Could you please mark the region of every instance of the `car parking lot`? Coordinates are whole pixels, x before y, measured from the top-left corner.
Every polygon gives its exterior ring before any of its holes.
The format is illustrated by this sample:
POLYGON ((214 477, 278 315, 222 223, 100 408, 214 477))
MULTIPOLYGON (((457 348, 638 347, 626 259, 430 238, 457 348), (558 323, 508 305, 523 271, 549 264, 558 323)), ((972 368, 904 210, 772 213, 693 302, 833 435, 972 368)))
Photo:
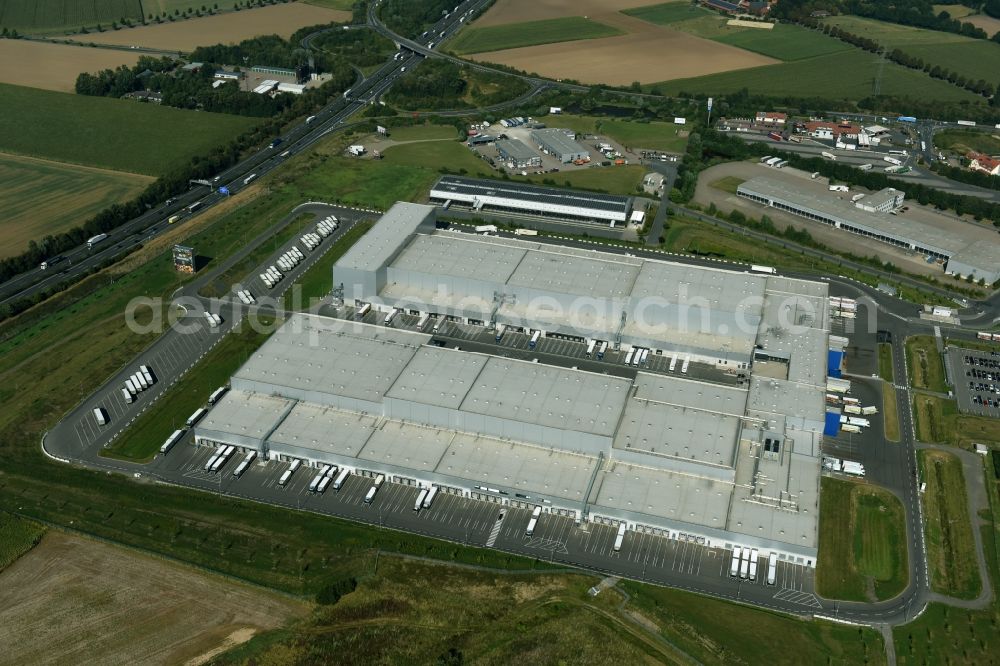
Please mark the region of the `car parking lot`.
POLYGON ((947 354, 948 361, 953 377, 954 387, 959 409, 963 412, 992 417, 1000 417, 1000 352, 987 352, 956 347, 949 347, 947 354))
POLYGON ((627 530, 620 549, 615 549, 617 525, 589 521, 578 524, 572 516, 542 512, 531 535, 526 532, 534 506, 485 491, 473 496, 441 489, 428 509, 413 510, 420 488, 404 480, 386 479, 370 503, 365 501, 374 478, 353 472, 338 491, 330 487, 322 494, 308 489, 319 469, 302 464, 283 487, 278 482, 293 463, 286 461, 257 459, 239 478, 232 474, 245 455, 237 451, 217 473, 205 471, 205 464, 219 449, 192 445, 190 435, 165 456, 158 456, 151 470, 158 476, 214 492, 308 510, 474 546, 495 548, 540 560, 585 567, 649 581, 743 598, 774 599, 807 610, 821 605, 814 593, 813 569, 789 562, 778 561, 775 586, 766 584, 766 560, 755 581, 729 575, 732 550, 709 547, 684 534, 627 530))

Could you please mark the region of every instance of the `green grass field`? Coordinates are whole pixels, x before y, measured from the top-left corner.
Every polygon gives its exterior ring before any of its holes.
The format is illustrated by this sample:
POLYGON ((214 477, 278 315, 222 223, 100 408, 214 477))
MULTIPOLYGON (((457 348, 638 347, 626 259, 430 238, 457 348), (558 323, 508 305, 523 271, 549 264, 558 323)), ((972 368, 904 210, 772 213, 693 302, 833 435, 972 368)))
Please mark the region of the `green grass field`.
POLYGON ((352 11, 353 0, 305 0, 305 4, 309 4, 326 8, 347 11, 352 11))
POLYGON ((153 179, 132 174, 74 166, 8 154, 0 154, 0 210, 4 211, 0 219, 0 257, 13 256, 25 250, 31 240, 39 240, 48 234, 56 234, 79 225, 91 216, 113 204, 129 200, 140 193, 153 179))
POLYGON ((934 336, 912 336, 905 341, 906 356, 908 372, 911 385, 916 388, 926 389, 943 393, 949 390, 945 381, 945 374, 942 356, 937 350, 934 336))
MULTIPOLYGON (((176 10, 183 14, 189 9, 193 11, 199 10, 203 7, 210 8, 217 6, 219 10, 232 10, 234 4, 225 2, 207 2, 204 0, 142 0, 141 4, 143 12, 148 16, 152 14, 154 18, 162 13, 173 15, 176 10)), ((317 4, 311 2, 308 4, 317 4)))
POLYGON ((144 411, 130 427, 110 446, 102 451, 104 456, 135 462, 147 462, 155 456, 166 439, 174 430, 184 428, 186 419, 200 407, 205 407, 211 393, 228 382, 230 377, 268 337, 273 328, 273 317, 260 317, 260 326, 250 326, 245 321, 240 330, 229 334, 150 407, 144 411))
POLYGON ((880 343, 878 346, 878 372, 880 377, 887 382, 891 383, 894 382, 893 350, 891 344, 887 343, 880 343))
POLYGON ((447 44, 448 50, 460 55, 560 42, 610 37, 625 34, 620 30, 577 15, 560 18, 477 28, 468 28, 460 32, 457 37, 447 44))
POLYGON ((185 165, 193 155, 205 153, 211 148, 226 142, 259 122, 255 119, 229 115, 177 109, 108 98, 82 96, 11 85, 0 84, 0 96, 4 101, 4 111, 0 116, 0 151, 71 163, 155 176, 185 165))
POLYGON ((0 510, 0 573, 37 544, 47 529, 39 524, 0 510))
POLYGON ((549 174, 530 174, 526 177, 516 176, 511 180, 526 180, 538 183, 550 179, 560 186, 584 189, 615 194, 634 195, 637 187, 646 173, 646 169, 638 165, 624 165, 620 166, 595 167, 549 174))
POLYGON ((923 481, 927 484, 923 499, 925 507, 925 528, 931 585, 935 591, 952 596, 969 599, 977 597, 981 589, 971 524, 969 518, 967 499, 961 462, 955 456, 939 451, 919 451, 923 481))
POLYGON ((900 428, 897 397, 896 391, 894 385, 890 382, 882 384, 883 404, 882 408, 884 432, 886 439, 897 443, 900 439, 900 428))
POLYGON ((891 48, 899 48, 905 53, 975 79, 984 79, 991 83, 996 83, 997 73, 997 64, 1000 60, 1000 44, 986 40, 978 40, 946 32, 918 28, 853 16, 837 16, 823 20, 855 34, 872 39, 891 48))
POLYGON ((727 29, 726 25, 727 19, 718 13, 692 3, 681 1, 676 1, 659 4, 642 6, 622 11, 626 14, 654 24, 666 26, 710 39, 725 34, 727 29))
POLYGON ((736 194, 739 186, 745 181, 743 179, 733 176, 728 176, 711 183, 711 187, 734 194, 736 194))
POLYGON ((714 38, 715 41, 731 45, 784 61, 792 61, 838 53, 850 50, 851 46, 841 41, 797 25, 779 24, 770 30, 744 28, 714 38))
POLYGON ((99 23, 107 25, 114 21, 119 21, 123 18, 128 18, 134 21, 141 21, 142 13, 142 2, 138 0, 92 0, 88 1, 72 0, 0 0, 0 26, 16 30, 24 34, 43 34, 57 32, 76 31, 83 26, 93 26, 99 23))
POLYGON ((745 605, 735 605, 689 593, 624 581, 618 585, 631 595, 630 605, 659 624, 662 637, 685 652, 690 657, 678 663, 727 664, 767 664, 797 666, 804 664, 868 664, 872 666, 886 663, 881 636, 869 628, 850 627, 817 620, 805 622, 783 614, 757 610, 745 605), (762 636, 781 637, 774 640, 760 640, 762 636))
POLYGON ((570 114, 549 115, 543 119, 549 127, 557 127, 571 129, 581 134, 594 134, 608 137, 630 148, 641 148, 678 153, 684 153, 688 140, 685 127, 665 122, 639 122, 570 114))
MULTIPOLYGON (((934 134, 934 143, 938 148, 955 151, 964 154, 971 150, 993 155, 1000 154, 1000 139, 993 134, 968 130, 948 129, 934 134)), ((1000 131, 995 134, 1000 135, 1000 131)))
POLYGON ((901 593, 907 582, 907 557, 901 504, 893 495, 879 488, 849 481, 825 477, 821 479, 820 539, 816 583, 818 593, 827 598, 856 601, 889 599, 901 593))
MULTIPOLYGON (((856 100, 870 96, 878 65, 877 57, 857 50, 848 51, 790 62, 693 78, 668 81, 644 86, 647 90, 655 88, 663 94, 695 93, 718 94, 738 91, 745 88, 759 94, 830 98, 835 97, 856 100)), ((933 79, 924 73, 907 69, 893 63, 887 63, 882 74, 881 93, 885 95, 955 101, 978 102, 982 98, 943 81, 933 79)))
POLYGON ((937 4, 932 5, 933 11, 937 14, 943 11, 947 12, 953 19, 960 19, 976 13, 975 9, 959 4, 937 4))
POLYGON ((917 394, 914 399, 914 412, 917 437, 919 441, 945 443, 957 446, 970 446, 972 442, 992 443, 1000 445, 1000 420, 981 416, 961 414, 958 410, 956 402, 935 396, 917 394))
POLYGON ((389 138, 393 141, 403 142, 412 141, 439 140, 453 140, 457 139, 457 131, 455 127, 446 125, 425 124, 418 125, 395 127, 389 127, 389 138))
POLYGON ((374 222, 360 222, 336 241, 335 245, 319 260, 304 273, 299 278, 285 295, 284 305, 287 310, 307 310, 314 299, 320 299, 330 294, 333 288, 332 277, 332 266, 346 251, 370 229, 374 222))

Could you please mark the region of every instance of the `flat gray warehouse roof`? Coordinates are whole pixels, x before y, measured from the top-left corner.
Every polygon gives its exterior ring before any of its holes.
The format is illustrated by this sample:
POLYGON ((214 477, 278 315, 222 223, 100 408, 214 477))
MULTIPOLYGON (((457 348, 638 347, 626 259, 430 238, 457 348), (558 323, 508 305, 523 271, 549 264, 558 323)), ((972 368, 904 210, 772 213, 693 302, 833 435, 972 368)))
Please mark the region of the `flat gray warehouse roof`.
POLYGON ((561 155, 569 154, 588 153, 587 149, 570 136, 573 132, 569 130, 558 128, 546 128, 534 130, 530 133, 531 139, 546 148, 561 155))
POLYGON ((483 197, 495 197, 541 204, 550 204, 614 212, 627 213, 631 205, 631 197, 531 185, 513 181, 501 181, 469 178, 458 176, 442 176, 432 188, 432 197, 445 198, 449 193, 483 197))

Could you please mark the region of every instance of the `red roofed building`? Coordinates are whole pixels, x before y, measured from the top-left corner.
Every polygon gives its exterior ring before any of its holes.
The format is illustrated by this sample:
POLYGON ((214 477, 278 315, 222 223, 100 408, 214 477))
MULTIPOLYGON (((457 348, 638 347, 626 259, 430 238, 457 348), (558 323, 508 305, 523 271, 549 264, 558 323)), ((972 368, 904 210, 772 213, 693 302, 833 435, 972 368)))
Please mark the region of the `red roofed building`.
POLYGON ((1000 160, 980 153, 971 152, 966 155, 970 162, 970 169, 986 173, 990 175, 996 176, 1000 175, 1000 160))
POLYGON ((755 121, 757 124, 773 126, 776 125, 785 125, 788 116, 784 113, 774 112, 758 111, 755 116, 755 121))
POLYGON ((806 131, 812 136, 821 139, 849 139, 856 140, 862 130, 859 126, 849 123, 840 123, 833 121, 810 121, 805 124, 806 131))

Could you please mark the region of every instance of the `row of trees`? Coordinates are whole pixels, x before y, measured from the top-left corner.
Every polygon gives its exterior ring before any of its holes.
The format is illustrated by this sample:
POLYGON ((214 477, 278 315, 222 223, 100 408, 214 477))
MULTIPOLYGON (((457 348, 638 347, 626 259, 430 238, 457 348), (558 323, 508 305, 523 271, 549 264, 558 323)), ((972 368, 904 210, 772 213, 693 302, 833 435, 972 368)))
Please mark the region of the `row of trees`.
MULTIPOLYGON (((942 67, 931 62, 926 62, 921 58, 904 53, 901 49, 897 48, 885 54, 887 58, 896 63, 911 69, 922 70, 934 78, 944 80, 987 98, 993 97, 996 89, 993 84, 982 79, 976 80, 942 67)), ((883 47, 875 40, 854 34, 828 23, 823 23, 810 18, 801 22, 804 26, 819 30, 830 36, 872 53, 879 53, 883 47)), ((1000 31, 996 34, 1000 38, 1000 31)))
MULTIPOLYGON (((936 12, 932 0, 909 0, 905 3, 894 0, 780 0, 772 9, 771 15, 776 18, 797 22, 807 20, 814 11, 825 11, 859 16, 904 25, 959 34, 970 38, 985 39, 990 37, 985 31, 968 22, 963 22, 952 18, 947 11, 936 12)), ((968 5, 975 4, 978 10, 978 1, 968 5)), ((999 0, 991 0, 994 4, 999 0)))
POLYGON ((949 179, 993 190, 1000 190, 1000 176, 995 176, 979 171, 974 171, 964 168, 951 166, 945 162, 937 161, 930 166, 931 170, 949 179))

